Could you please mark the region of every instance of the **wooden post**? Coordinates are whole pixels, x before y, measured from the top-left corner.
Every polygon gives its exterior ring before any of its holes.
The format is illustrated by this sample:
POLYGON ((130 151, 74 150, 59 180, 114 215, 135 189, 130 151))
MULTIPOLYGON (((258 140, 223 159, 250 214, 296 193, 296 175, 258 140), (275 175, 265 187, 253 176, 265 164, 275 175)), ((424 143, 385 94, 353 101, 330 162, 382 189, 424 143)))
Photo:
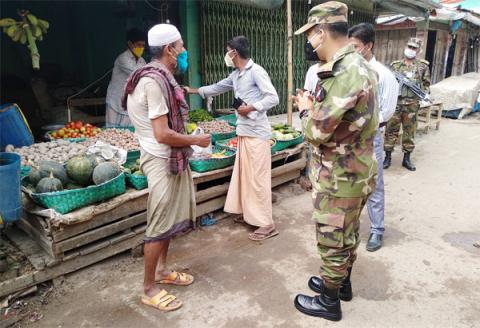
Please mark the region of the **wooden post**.
POLYGON ((287 86, 288 90, 287 93, 287 123, 291 126, 293 122, 292 116, 293 114, 293 105, 291 97, 293 89, 293 58, 292 29, 292 19, 291 4, 291 0, 287 0, 287 28, 288 42, 287 72, 288 79, 287 86))

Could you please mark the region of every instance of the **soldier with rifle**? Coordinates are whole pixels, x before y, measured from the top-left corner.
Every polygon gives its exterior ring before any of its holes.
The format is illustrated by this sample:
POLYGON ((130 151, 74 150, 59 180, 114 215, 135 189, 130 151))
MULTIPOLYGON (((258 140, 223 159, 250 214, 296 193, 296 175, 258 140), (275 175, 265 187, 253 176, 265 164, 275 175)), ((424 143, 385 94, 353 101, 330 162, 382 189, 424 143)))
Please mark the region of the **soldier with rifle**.
POLYGON ((416 128, 416 122, 421 100, 428 100, 428 95, 430 83, 430 77, 429 62, 421 59, 416 59, 421 48, 421 40, 411 37, 404 51, 404 59, 392 62, 390 66, 396 77, 400 85, 400 90, 396 110, 392 118, 389 120, 386 128, 384 148, 385 152, 385 157, 383 165, 384 169, 390 168, 391 162, 391 155, 399 135, 401 125, 403 129, 402 140, 402 148, 404 155, 402 165, 410 171, 415 171, 416 169, 411 160, 410 156, 415 146, 414 140, 416 128))

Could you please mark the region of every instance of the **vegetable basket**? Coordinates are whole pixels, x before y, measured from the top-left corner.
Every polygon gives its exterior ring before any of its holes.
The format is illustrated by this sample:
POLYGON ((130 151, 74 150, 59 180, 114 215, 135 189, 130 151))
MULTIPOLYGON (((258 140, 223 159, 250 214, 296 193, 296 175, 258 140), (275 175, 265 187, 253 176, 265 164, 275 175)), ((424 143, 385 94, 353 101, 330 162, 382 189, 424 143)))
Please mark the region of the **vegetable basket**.
MULTIPOLYGON (((221 148, 234 151, 235 151, 236 153, 237 149, 236 147, 232 147, 227 145, 230 141, 234 139, 235 138, 231 138, 229 139, 221 140, 217 141, 215 145, 221 148)), ((272 154, 275 153, 275 149, 277 142, 275 139, 270 139, 274 142, 273 143, 271 146, 271 152, 272 154)))
POLYGON ((55 192, 40 193, 32 192, 31 189, 27 188, 30 182, 28 177, 24 177, 22 180, 22 190, 30 196, 34 202, 44 207, 53 209, 59 213, 64 214, 68 213, 76 209, 111 198, 118 195, 123 194, 126 190, 125 175, 123 172, 114 178, 101 184, 78 189, 66 190, 55 192))
POLYGON ((236 114, 231 114, 222 116, 216 118, 216 120, 221 120, 225 121, 231 125, 232 126, 236 126, 237 124, 237 119, 236 114))
POLYGON ((126 173, 126 178, 129 185, 130 185, 137 190, 141 190, 147 188, 148 186, 147 177, 143 175, 137 175, 129 173, 126 173))
POLYGON ((228 157, 222 158, 194 159, 191 158, 189 161, 190 167, 193 171, 200 172, 200 173, 214 170, 224 168, 230 166, 234 164, 235 160, 236 151, 232 149, 227 149, 216 146, 213 146, 212 149, 213 152, 218 152, 225 151, 225 155, 228 157))
POLYGON ((211 136, 211 140, 212 144, 214 144, 218 141, 221 140, 230 139, 236 136, 236 132, 234 129, 234 131, 226 133, 212 133, 211 136))
MULTIPOLYGON (((88 138, 82 137, 84 138, 62 138, 60 139, 64 140, 71 142, 82 142, 86 140, 88 138)), ((50 131, 45 134, 45 139, 49 140, 47 141, 51 141, 58 140, 51 136, 51 133, 54 131, 50 131)))
POLYGON ((304 141, 304 137, 303 134, 296 138, 289 140, 280 140, 276 139, 276 143, 272 149, 273 152, 276 152, 292 147, 302 143, 304 141))

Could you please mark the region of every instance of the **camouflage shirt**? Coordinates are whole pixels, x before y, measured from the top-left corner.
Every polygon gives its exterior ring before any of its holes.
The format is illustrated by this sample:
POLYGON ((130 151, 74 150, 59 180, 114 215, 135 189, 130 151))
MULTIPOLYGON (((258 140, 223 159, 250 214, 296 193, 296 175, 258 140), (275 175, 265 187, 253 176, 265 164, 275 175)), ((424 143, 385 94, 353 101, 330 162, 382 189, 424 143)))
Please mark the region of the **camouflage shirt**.
POLYGON ((302 121, 303 130, 306 138, 313 146, 310 170, 310 178, 316 191, 332 195, 336 197, 364 197, 368 195, 374 190, 377 165, 374 153, 373 141, 378 127, 377 74, 373 69, 360 55, 355 52, 353 45, 348 45, 337 52, 332 61, 325 64, 319 69, 319 80, 315 94, 314 109, 302 121))
MULTIPOLYGON (((416 83, 422 89, 428 93, 430 84, 430 77, 429 62, 425 60, 420 60, 416 59, 412 65, 407 65, 404 60, 400 60, 392 62, 390 66, 393 70, 401 73, 407 77, 410 80, 416 83)), ((419 101, 419 100, 412 91, 405 86, 402 86, 399 97, 399 103, 402 103, 414 101, 419 101)))

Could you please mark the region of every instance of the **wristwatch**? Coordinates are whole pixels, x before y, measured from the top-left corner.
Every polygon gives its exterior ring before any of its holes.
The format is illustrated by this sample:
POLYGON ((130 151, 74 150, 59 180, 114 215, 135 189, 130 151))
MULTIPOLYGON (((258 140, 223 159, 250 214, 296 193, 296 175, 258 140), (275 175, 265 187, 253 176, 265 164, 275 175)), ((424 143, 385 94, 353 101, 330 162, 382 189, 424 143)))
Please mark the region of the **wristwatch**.
POLYGON ((300 119, 302 119, 308 116, 308 111, 310 110, 306 109, 303 109, 305 110, 301 110, 299 114, 300 119))

